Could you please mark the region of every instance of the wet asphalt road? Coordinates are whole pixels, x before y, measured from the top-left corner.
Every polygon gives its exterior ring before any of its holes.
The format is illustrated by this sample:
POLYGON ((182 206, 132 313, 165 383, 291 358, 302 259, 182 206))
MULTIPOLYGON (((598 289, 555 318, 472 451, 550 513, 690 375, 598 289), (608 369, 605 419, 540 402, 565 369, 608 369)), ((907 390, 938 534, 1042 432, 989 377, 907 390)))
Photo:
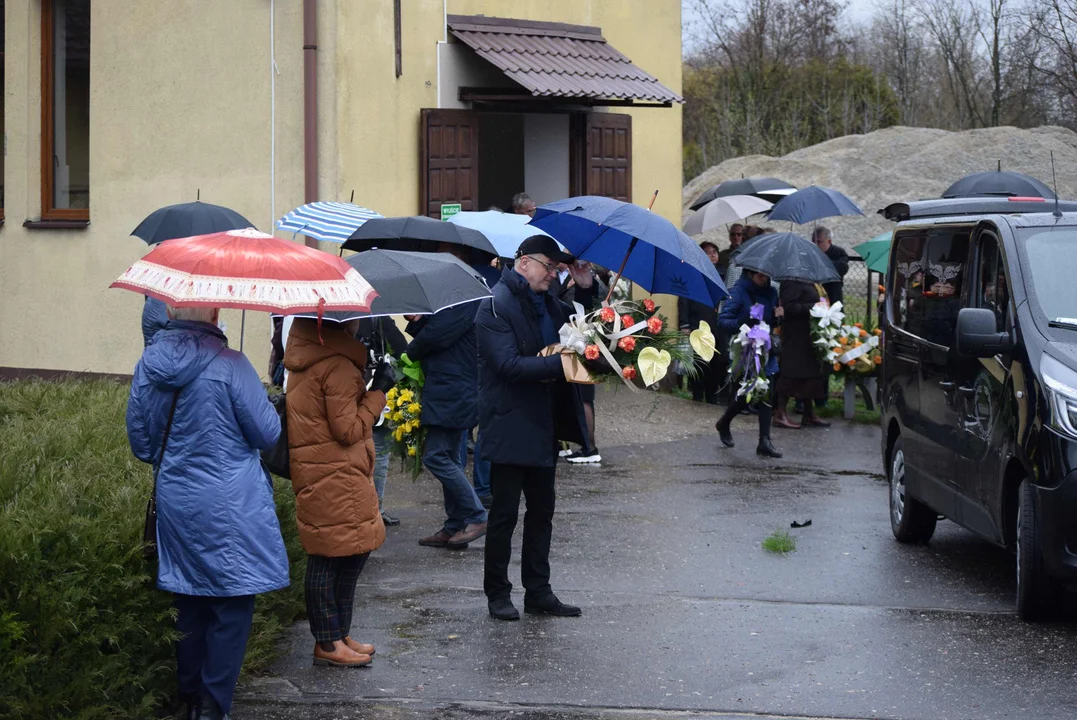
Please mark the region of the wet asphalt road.
MULTIPOLYGON (((735 424, 736 449, 718 449, 711 409, 674 398, 599 391, 601 467, 559 467, 559 502, 551 560, 554 589, 564 601, 583 606, 583 618, 557 619, 524 615, 516 624, 489 619, 482 590, 482 541, 461 552, 421 548, 415 541, 440 527, 440 487, 434 479, 391 476, 386 505, 402 519, 361 577, 354 635, 379 647, 373 668, 358 670, 313 668, 312 641, 304 622, 291 630, 289 652, 276 664, 272 676, 250 680, 240 691, 234 718, 568 718, 767 717, 936 719, 1077 718, 1077 622, 1027 626, 1012 614, 1012 556, 945 521, 928 547, 899 546, 888 525, 887 490, 879 456, 878 428, 837 423, 832 430, 776 431, 774 440, 787 455, 782 461, 762 461, 754 456, 755 422, 747 417, 735 424), (776 529, 788 529, 799 541, 796 552, 780 557, 762 551, 759 542, 776 529), (809 520, 811 527, 790 531, 790 522, 809 520)), ((521 590, 513 598, 522 611, 521 590)))

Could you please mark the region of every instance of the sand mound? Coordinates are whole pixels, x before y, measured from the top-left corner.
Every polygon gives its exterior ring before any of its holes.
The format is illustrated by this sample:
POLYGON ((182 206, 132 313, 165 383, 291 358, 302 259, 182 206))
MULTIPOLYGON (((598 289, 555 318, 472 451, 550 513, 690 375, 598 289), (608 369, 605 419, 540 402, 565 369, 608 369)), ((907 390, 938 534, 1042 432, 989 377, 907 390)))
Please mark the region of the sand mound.
MULTIPOLYGON (((836 242, 845 246, 855 245, 894 227, 875 212, 891 202, 939 197, 945 188, 968 173, 995 170, 1000 160, 1003 169, 1025 173, 1052 185, 1050 154, 1053 150, 1060 198, 1077 198, 1077 132, 1054 126, 1025 130, 1007 127, 957 132, 921 128, 893 127, 862 135, 850 135, 808 147, 778 158, 756 155, 730 159, 705 171, 686 185, 683 192, 684 217, 692 213, 687 206, 706 189, 726 179, 759 176, 775 176, 801 187, 813 184, 834 188, 848 195, 866 212, 864 218, 830 218, 819 222, 833 228, 836 242)), ((807 237, 810 226, 797 226, 793 229, 807 237)), ((789 228, 789 223, 769 223, 784 230, 789 228)), ((721 239, 725 245, 723 232, 708 239, 721 239)))

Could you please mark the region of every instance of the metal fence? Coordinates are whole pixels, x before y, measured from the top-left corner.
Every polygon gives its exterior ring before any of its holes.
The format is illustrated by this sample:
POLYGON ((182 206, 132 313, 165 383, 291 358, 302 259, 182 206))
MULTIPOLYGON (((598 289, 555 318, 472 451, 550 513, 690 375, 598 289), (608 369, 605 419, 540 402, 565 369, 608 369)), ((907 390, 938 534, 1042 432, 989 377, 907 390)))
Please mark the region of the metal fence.
POLYGON ((876 325, 878 321, 876 303, 878 292, 878 286, 882 281, 882 275, 868 269, 861 257, 849 257, 850 265, 849 270, 844 279, 844 305, 847 318, 851 322, 862 322, 866 328, 876 325))

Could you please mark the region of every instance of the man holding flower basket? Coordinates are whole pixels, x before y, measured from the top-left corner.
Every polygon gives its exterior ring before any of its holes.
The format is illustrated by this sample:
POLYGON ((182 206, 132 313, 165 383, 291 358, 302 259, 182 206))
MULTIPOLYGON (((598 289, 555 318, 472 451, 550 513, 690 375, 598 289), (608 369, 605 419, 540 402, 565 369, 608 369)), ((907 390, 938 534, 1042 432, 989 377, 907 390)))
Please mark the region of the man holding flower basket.
MULTIPOLYGON (((493 288, 493 298, 482 302, 476 317, 479 371, 479 425, 484 429, 480 457, 491 462, 491 485, 493 500, 489 516, 485 553, 484 587, 491 616, 503 620, 518 620, 520 615, 510 599, 512 585, 508 577, 512 536, 517 523, 521 493, 526 500, 521 569, 525 612, 561 616, 581 615, 580 608, 563 604, 551 590, 549 559, 555 501, 555 476, 559 440, 585 444, 585 426, 580 385, 567 383, 560 353, 542 357, 538 353, 559 341, 559 330, 573 312, 548 292, 560 262, 572 263, 551 237, 538 234, 525 240, 517 251, 515 267, 505 271, 500 282, 493 288)), ((591 288, 592 276, 568 264, 578 288, 591 288)))

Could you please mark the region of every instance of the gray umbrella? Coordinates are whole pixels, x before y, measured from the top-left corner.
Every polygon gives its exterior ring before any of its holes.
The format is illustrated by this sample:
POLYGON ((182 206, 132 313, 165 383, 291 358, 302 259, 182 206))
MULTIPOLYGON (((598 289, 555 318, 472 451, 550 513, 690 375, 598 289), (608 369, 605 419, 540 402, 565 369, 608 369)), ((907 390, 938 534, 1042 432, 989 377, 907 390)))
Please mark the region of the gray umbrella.
MULTIPOLYGON (((477 272, 455 257, 446 253, 427 253, 384 250, 377 249, 358 253, 346 259, 371 285, 379 294, 372 302, 370 312, 334 311, 324 313, 323 319, 336 322, 344 322, 358 318, 394 315, 431 314, 447 308, 489 297, 491 293, 477 272)), ((317 318, 317 313, 296 314, 296 317, 317 318)))
POLYGON ((490 261, 498 254, 492 243, 479 231, 449 222, 445 222, 424 216, 381 218, 369 220, 359 227, 343 245, 344 250, 361 251, 377 248, 405 251, 436 251, 438 245, 444 243, 469 248, 472 255, 480 253, 476 260, 490 261))
POLYGON ((792 280, 813 283, 839 282, 841 278, 828 257, 812 243, 792 233, 774 233, 755 237, 746 243, 735 255, 735 263, 742 268, 763 273, 778 281, 792 280))

